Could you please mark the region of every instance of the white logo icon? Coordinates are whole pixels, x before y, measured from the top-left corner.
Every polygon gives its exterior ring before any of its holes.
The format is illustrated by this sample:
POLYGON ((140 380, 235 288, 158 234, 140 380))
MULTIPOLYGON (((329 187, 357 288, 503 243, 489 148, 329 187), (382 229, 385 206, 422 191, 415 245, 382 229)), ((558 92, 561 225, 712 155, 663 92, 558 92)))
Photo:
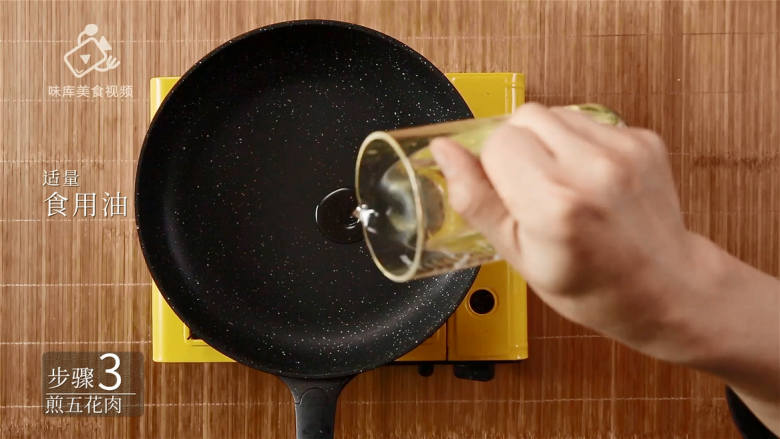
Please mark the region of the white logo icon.
POLYGON ((109 56, 107 52, 112 50, 111 46, 105 38, 101 37, 99 41, 94 37, 98 30, 97 24, 88 24, 83 31, 79 35, 77 41, 77 46, 64 55, 64 61, 71 71, 77 78, 81 78, 93 70, 104 72, 116 68, 120 63, 116 58, 109 56), (90 38, 83 39, 86 35, 90 38))

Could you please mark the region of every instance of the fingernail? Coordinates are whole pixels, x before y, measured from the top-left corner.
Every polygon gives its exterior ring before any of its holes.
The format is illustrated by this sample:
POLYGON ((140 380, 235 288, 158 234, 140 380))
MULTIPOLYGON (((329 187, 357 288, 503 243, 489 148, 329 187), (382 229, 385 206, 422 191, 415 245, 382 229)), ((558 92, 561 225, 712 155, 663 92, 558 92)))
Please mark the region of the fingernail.
POLYGON ((435 139, 430 142, 429 148, 434 159, 438 165, 441 171, 446 178, 452 172, 450 158, 447 149, 446 140, 442 139, 435 139))

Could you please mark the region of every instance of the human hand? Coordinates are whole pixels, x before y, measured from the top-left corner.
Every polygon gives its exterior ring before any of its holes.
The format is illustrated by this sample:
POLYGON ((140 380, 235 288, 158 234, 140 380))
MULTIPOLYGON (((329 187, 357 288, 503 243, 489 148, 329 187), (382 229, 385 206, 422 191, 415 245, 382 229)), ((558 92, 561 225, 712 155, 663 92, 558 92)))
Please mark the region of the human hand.
POLYGON ((436 139, 431 145, 431 151, 448 181, 449 200, 454 210, 490 241, 501 256, 521 273, 541 299, 566 318, 658 356, 652 345, 659 332, 676 330, 687 318, 686 300, 675 297, 691 279, 697 237, 685 230, 664 141, 658 135, 646 129, 618 127, 597 123, 588 116, 565 108, 548 108, 530 103, 522 106, 487 141, 479 158, 448 139, 436 139))
POLYGON ((567 319, 591 328, 652 357, 692 367, 721 377, 774 433, 780 435, 780 324, 776 315, 780 305, 780 282, 739 260, 703 237, 685 229, 664 142, 659 136, 645 129, 608 126, 570 109, 525 104, 486 141, 479 158, 450 140, 440 138, 431 143, 431 150, 447 180, 450 205, 489 240, 502 257, 518 270, 541 299, 567 319))

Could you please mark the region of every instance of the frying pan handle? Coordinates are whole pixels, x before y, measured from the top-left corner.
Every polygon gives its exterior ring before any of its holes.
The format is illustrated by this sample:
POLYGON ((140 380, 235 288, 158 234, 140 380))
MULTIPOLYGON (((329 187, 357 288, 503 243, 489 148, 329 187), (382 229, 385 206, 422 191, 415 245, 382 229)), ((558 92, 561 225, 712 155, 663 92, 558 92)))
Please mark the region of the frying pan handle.
POLYGON ((279 377, 288 387, 293 395, 295 403, 296 419, 296 439, 334 439, 334 430, 338 397, 343 389, 355 376, 350 376, 344 378, 317 380, 300 379, 284 377, 279 377))

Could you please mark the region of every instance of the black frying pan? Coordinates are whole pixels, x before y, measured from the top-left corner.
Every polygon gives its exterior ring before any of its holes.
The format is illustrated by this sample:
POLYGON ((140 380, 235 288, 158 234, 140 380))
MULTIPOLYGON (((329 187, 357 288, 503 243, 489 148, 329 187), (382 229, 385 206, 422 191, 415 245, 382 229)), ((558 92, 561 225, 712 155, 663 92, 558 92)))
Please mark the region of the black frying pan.
POLYGON ((297 21, 277 24, 249 32, 218 47, 187 72, 171 91, 151 123, 139 158, 136 180, 136 219, 140 243, 153 279, 177 316, 212 347, 246 366, 279 376, 290 388, 296 402, 297 438, 332 438, 338 394, 355 375, 389 363, 415 348, 433 334, 458 307, 476 276, 476 269, 400 285, 386 279, 375 266, 350 215, 356 204, 353 196, 355 159, 362 140, 371 132, 474 117, 465 102, 445 76, 418 53, 384 34, 351 24, 328 21, 297 21))

